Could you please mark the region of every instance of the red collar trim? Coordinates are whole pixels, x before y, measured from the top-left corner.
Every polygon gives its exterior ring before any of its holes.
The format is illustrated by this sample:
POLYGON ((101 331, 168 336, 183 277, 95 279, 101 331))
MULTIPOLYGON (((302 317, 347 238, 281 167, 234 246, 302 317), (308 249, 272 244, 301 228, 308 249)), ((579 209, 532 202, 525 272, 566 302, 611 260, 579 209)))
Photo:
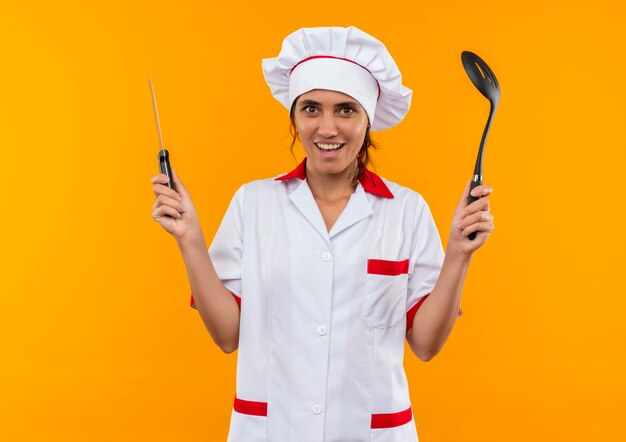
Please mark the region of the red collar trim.
MULTIPOLYGON (((375 195, 387 198, 393 198, 395 197, 380 177, 370 170, 366 169, 359 180, 364 190, 375 195)), ((285 175, 275 178, 275 180, 286 180, 296 178, 302 180, 306 179, 306 162, 307 158, 305 157, 303 161, 292 171, 285 175)))

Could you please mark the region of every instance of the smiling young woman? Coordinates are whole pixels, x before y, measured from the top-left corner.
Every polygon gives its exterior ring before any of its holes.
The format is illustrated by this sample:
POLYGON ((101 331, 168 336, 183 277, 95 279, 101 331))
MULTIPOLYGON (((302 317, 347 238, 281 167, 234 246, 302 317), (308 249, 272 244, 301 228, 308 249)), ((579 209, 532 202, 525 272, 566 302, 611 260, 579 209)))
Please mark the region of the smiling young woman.
POLYGON ((446 254, 428 205, 419 193, 377 175, 368 168, 371 131, 395 127, 407 114, 412 96, 385 45, 355 27, 302 28, 286 37, 278 57, 263 60, 263 73, 273 95, 290 111, 292 136, 301 141, 306 157, 289 173, 245 183, 236 191, 208 251, 191 196, 173 169, 175 191, 166 186, 166 175, 152 177, 156 199, 152 217, 177 239, 187 270, 192 293, 191 305, 197 309, 215 343, 228 354, 238 348, 237 389, 231 416, 229 442, 300 440, 310 442, 360 440, 418 442, 403 363, 405 340, 418 358, 428 362, 443 346, 459 313, 462 289, 472 253, 483 244, 493 229, 493 218, 489 213, 489 185, 477 186, 472 193, 484 196, 468 206, 469 180, 454 214, 446 254), (473 231, 479 232, 473 242, 466 237, 473 231))
POLYGON ((313 180, 317 178, 332 181, 334 175, 338 175, 336 185, 345 184, 341 178, 347 178, 353 192, 356 187, 364 171, 370 162, 369 147, 376 148, 370 137, 368 116, 364 108, 350 96, 336 91, 316 89, 299 96, 293 104, 290 113, 291 126, 290 131, 293 137, 292 150, 297 138, 300 140, 307 155, 307 172, 313 180))

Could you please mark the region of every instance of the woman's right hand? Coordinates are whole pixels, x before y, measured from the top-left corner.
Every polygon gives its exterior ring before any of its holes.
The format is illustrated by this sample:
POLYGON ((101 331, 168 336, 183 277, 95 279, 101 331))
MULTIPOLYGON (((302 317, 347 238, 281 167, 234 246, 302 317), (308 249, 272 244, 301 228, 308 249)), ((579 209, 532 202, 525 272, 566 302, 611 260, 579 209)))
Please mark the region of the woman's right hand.
POLYGON ((174 169, 172 167, 172 178, 176 190, 171 189, 165 185, 168 181, 166 174, 159 174, 152 177, 153 189, 156 199, 152 213, 152 218, 156 221, 179 242, 191 238, 202 238, 202 232, 196 210, 191 199, 191 196, 178 177, 174 169))

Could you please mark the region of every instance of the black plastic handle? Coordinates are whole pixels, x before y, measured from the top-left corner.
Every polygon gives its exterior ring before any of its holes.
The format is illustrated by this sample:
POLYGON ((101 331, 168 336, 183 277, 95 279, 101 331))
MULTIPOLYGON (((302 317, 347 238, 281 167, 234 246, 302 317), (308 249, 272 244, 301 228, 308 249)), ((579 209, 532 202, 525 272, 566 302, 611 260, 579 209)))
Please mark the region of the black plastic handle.
POLYGON ((175 188, 172 177, 169 159, 169 152, 164 149, 159 151, 158 158, 160 173, 164 174, 168 177, 168 181, 166 184, 169 188, 175 190, 175 188))
MULTIPOLYGON (((474 197, 471 193, 474 188, 481 185, 482 183, 482 179, 477 179, 479 180, 474 180, 471 182, 470 189, 470 193, 468 199, 468 205, 481 198, 483 196, 474 197)), ((474 240, 476 236, 477 232, 476 231, 469 234, 468 237, 469 240, 474 240)))

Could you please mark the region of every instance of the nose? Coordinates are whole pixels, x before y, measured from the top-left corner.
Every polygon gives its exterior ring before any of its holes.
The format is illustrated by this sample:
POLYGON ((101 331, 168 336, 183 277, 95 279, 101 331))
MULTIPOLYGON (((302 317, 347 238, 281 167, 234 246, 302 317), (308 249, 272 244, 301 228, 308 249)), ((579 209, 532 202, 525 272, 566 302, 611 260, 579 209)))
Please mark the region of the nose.
POLYGON ((335 120, 335 116, 331 113, 324 113, 321 118, 319 127, 318 132, 322 137, 329 138, 333 137, 337 135, 337 128, 335 120))

